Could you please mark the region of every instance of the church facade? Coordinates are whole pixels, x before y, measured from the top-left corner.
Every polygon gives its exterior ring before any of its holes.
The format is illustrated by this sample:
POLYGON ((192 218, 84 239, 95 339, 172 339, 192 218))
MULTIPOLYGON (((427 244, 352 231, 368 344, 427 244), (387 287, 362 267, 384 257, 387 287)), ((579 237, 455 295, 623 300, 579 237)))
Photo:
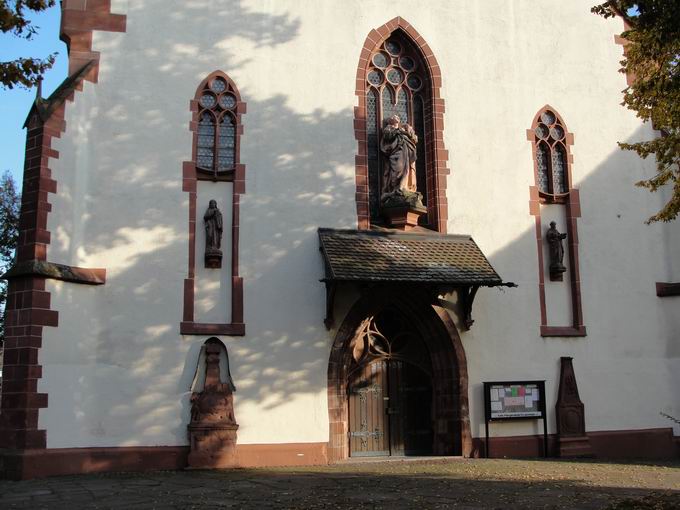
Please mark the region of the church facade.
POLYGON ((62 37, 69 47, 69 77, 48 99, 38 98, 29 113, 19 246, 9 280, 0 426, 0 473, 9 479, 97 471, 334 463, 350 458, 412 455, 473 456, 571 456, 671 458, 679 454, 680 383, 680 230, 677 224, 644 225, 664 199, 632 185, 655 172, 655 164, 620 150, 615 143, 659 136, 619 104, 628 78, 617 71, 623 52, 623 19, 605 20, 591 14, 589 1, 448 1, 334 2, 317 0, 152 2, 62 0, 62 37), (505 410, 540 419, 486 421, 491 410, 505 410), (485 393, 484 382, 507 382, 508 394, 485 393))

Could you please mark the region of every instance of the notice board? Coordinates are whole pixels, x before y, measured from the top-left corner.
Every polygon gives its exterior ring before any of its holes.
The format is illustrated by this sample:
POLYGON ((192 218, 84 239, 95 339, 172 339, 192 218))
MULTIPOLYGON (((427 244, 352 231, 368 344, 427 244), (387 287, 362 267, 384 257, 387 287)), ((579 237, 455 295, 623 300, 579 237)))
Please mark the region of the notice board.
POLYGON ((485 399, 488 407, 487 416, 489 420, 523 418, 521 419, 542 418, 544 411, 544 391, 542 381, 525 381, 523 382, 513 382, 485 383, 485 399))
POLYGON ((543 455, 547 457, 547 421, 545 399, 545 381, 533 381, 516 381, 484 382, 485 426, 485 443, 486 457, 490 456, 489 422, 507 420, 530 420, 543 419, 543 455))

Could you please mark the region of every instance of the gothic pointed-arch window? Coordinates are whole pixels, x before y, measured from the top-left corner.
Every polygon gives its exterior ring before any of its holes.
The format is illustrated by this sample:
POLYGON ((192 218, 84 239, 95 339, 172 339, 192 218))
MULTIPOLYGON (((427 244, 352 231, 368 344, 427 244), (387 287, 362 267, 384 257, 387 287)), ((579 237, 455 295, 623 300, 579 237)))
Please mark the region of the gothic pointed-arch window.
POLYGON ((416 184, 428 213, 420 218, 420 225, 443 233, 446 232, 448 211, 446 198, 447 152, 444 147, 443 132, 444 101, 440 98, 441 71, 430 47, 411 25, 399 16, 369 33, 364 44, 357 71, 357 85, 358 107, 355 111, 355 136, 358 142, 358 154, 356 159, 357 185, 356 199, 359 228, 365 229, 382 222, 380 207, 383 156, 380 150, 380 140, 385 120, 395 115, 412 126, 417 136, 416 184))
POLYGON ((184 335, 245 335, 245 328, 243 306, 243 279, 239 274, 240 198, 245 192, 246 165, 240 162, 240 142, 244 128, 242 121, 246 106, 233 80, 223 71, 213 71, 198 85, 194 97, 189 103, 191 113, 190 130, 192 134, 192 156, 190 161, 184 161, 182 168, 182 190, 188 194, 188 267, 183 292, 184 305, 180 331, 184 335), (219 258, 209 258, 204 223, 206 210, 213 207, 212 203, 223 215, 224 224, 218 245, 219 258), (210 306, 197 306, 198 303, 210 303, 210 306))
POLYGON ((541 322, 540 329, 541 336, 586 336, 582 309, 579 264, 578 219, 581 215, 579 192, 574 186, 572 175, 573 158, 570 151, 574 141, 574 135, 568 131, 563 119, 553 107, 546 105, 539 110, 534 117, 531 128, 526 131, 527 138, 532 144, 535 183, 530 188, 530 214, 535 217, 540 309, 541 322), (562 258, 559 262, 557 272, 548 245, 547 231, 553 227, 566 236, 562 258), (568 291, 571 303, 565 303, 564 298, 568 291))
POLYGON ((218 76, 206 82, 198 98, 199 112, 198 131, 196 145, 196 166, 199 173, 212 176, 216 178, 233 172, 236 161, 236 151, 237 121, 236 108, 238 100, 236 92, 231 84, 223 78, 218 76))
POLYGON ((534 136, 537 179, 537 183, 540 194, 546 200, 559 202, 568 193, 570 185, 569 181, 566 142, 566 131, 561 120, 552 110, 545 108, 540 112, 535 121, 533 130, 534 136))
POLYGON ((424 104, 429 101, 428 86, 429 78, 426 65, 415 46, 402 35, 397 33, 392 35, 375 50, 370 59, 367 77, 366 105, 368 158, 370 218, 372 222, 380 221, 380 200, 382 156, 379 147, 381 130, 386 119, 396 114, 401 121, 412 125, 418 137, 416 171, 418 191, 423 194, 423 204, 427 206, 428 196, 425 148, 428 135, 425 130, 424 111, 424 104))

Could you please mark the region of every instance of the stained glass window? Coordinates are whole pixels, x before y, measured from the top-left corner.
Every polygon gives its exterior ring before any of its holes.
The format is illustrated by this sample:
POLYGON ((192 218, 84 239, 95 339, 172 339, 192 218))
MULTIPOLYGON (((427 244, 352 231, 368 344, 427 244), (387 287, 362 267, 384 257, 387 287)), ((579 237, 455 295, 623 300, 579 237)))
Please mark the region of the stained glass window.
POLYGON ((222 94, 224 95, 220 96, 219 101, 220 106, 224 109, 233 109, 236 104, 236 99, 233 95, 229 94, 222 94))
POLYGON ((415 62, 413 58, 406 56, 404 56, 399 59, 399 63, 402 68, 407 71, 412 71, 415 67, 415 62))
POLYGON ((382 117, 383 121, 389 118, 394 115, 394 102, 392 89, 389 87, 385 87, 382 91, 382 117))
POLYGON ((202 95, 199 101, 200 105, 204 108, 211 108, 216 105, 216 100, 214 95, 210 94, 206 94, 202 95))
POLYGON ((549 179, 550 169, 549 164, 550 156, 549 158, 550 151, 549 147, 543 141, 537 146, 536 155, 538 174, 538 182, 539 190, 546 193, 550 193, 549 184, 549 179))
POLYGON ((393 40, 390 40, 385 43, 385 48, 390 54, 394 56, 398 55, 401 51, 401 46, 397 41, 393 40))
POLYGON ((223 92, 226 88, 227 86, 225 81, 220 78, 214 79, 211 85, 211 89, 218 94, 223 92))
POLYGON ((557 125, 550 129, 550 134, 554 140, 558 141, 563 139, 564 137, 564 133, 563 129, 559 126, 557 126, 557 125))
POLYGON ((536 128, 535 130, 536 136, 537 136, 542 139, 544 139, 548 137, 549 131, 547 127, 543 124, 539 124, 536 128))
POLYGON ((393 36, 376 49, 369 61, 366 77, 366 101, 367 145, 369 180, 369 205, 371 221, 380 222, 380 200, 382 155, 379 146, 381 133, 385 120, 394 115, 398 116, 401 121, 411 124, 418 136, 416 168, 417 190, 424 195, 424 204, 427 200, 426 149, 426 138, 425 107, 428 92, 425 87, 427 76, 420 55, 410 42, 397 36, 393 36))
POLYGON ((218 162, 218 171, 223 170, 231 169, 234 164, 235 136, 235 127, 230 116, 227 115, 221 119, 218 135, 218 147, 219 151, 218 162))
POLYGON ((372 61, 374 65, 380 68, 386 68, 389 62, 389 57, 385 53, 379 52, 374 55, 372 61))
POLYGON ((553 185, 554 193, 559 194, 566 193, 567 189, 565 184, 566 164, 566 156, 564 147, 559 143, 554 146, 552 154, 552 165, 553 185))
POLYGON ((408 98, 405 90, 403 88, 399 90, 398 95, 397 104, 395 105, 394 112, 399 117, 402 122, 410 123, 410 118, 408 112, 409 109, 408 98))
POLYGON ((426 159, 425 152, 425 130, 424 109, 423 98, 420 96, 416 96, 413 102, 413 126, 419 141, 416 147, 417 151, 416 170, 416 175, 417 189, 423 193, 423 204, 427 207, 427 194, 423 191, 427 191, 426 159))
POLYGON ((403 79, 403 75, 398 69, 394 69, 394 68, 389 70, 387 74, 387 78, 389 82, 395 85, 398 85, 403 79))
POLYGON ((541 119, 545 124, 550 125, 554 123, 556 119, 555 120, 555 116, 551 111, 547 110, 541 114, 541 119))
POLYGON ((368 74, 368 81, 373 85, 377 86, 381 84, 382 82, 382 75, 380 71, 374 70, 368 74))
POLYGON ((214 179, 221 174, 226 174, 234 170, 236 162, 237 128, 237 120, 238 116, 236 112, 238 103, 236 91, 226 78, 216 77, 208 81, 198 94, 199 118, 196 136, 196 165, 201 175, 212 175, 214 179))
POLYGON ((422 81, 418 76, 414 74, 410 74, 407 80, 408 87, 415 91, 420 89, 422 85, 422 81))
POLYGON ((369 178, 369 206, 371 217, 379 217, 379 193, 375 190, 379 190, 380 184, 379 152, 378 129, 378 103, 377 92, 374 90, 369 90, 367 94, 367 147, 369 178))
POLYGON ((539 114, 537 124, 534 129, 536 148, 536 166, 539 192, 543 193, 543 197, 549 200, 555 200, 560 199, 559 195, 563 195, 569 192, 567 151, 564 144, 566 135, 565 129, 557 115, 552 110, 546 109, 539 114))
POLYGON ((205 112, 201 117, 198 128, 197 161, 197 166, 206 169, 212 169, 214 156, 214 145, 215 127, 214 120, 211 114, 205 112))

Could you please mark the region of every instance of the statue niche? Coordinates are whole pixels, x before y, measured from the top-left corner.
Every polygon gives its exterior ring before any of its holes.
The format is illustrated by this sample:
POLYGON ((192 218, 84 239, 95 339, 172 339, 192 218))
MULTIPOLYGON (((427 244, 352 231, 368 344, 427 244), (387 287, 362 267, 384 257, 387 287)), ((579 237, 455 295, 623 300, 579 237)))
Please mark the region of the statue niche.
POLYGON ((221 268, 222 255, 221 246, 221 241, 223 229, 223 219, 221 211, 218 209, 216 200, 210 200, 209 206, 204 215, 205 230, 206 234, 205 263, 205 268, 221 268))
POLYGON ((380 204, 383 217, 389 226, 404 230, 409 230, 417 226, 419 217, 428 212, 422 202, 422 194, 417 191, 416 178, 416 167, 418 138, 412 126, 400 120, 396 114, 385 120, 380 143, 380 149, 383 156, 383 166, 380 204))
POLYGON ((560 233, 556 228, 556 222, 552 221, 546 235, 546 239, 548 243, 549 247, 550 262, 549 269, 551 281, 563 281, 563 273, 567 270, 563 263, 564 253, 564 249, 561 241, 567 238, 567 233, 560 233))
POLYGON ((226 368, 227 378, 226 382, 222 382, 220 375, 220 360, 222 352, 226 353, 226 348, 217 338, 207 340, 202 349, 203 356, 199 356, 199 361, 192 389, 196 384, 201 368, 201 358, 205 357, 205 379, 203 391, 192 391, 191 400, 191 420, 188 426, 190 441, 190 452, 188 458, 189 468, 214 468, 231 467, 236 465, 236 442, 238 425, 235 421, 233 403, 233 393, 235 389, 229 374, 228 359, 226 368))

